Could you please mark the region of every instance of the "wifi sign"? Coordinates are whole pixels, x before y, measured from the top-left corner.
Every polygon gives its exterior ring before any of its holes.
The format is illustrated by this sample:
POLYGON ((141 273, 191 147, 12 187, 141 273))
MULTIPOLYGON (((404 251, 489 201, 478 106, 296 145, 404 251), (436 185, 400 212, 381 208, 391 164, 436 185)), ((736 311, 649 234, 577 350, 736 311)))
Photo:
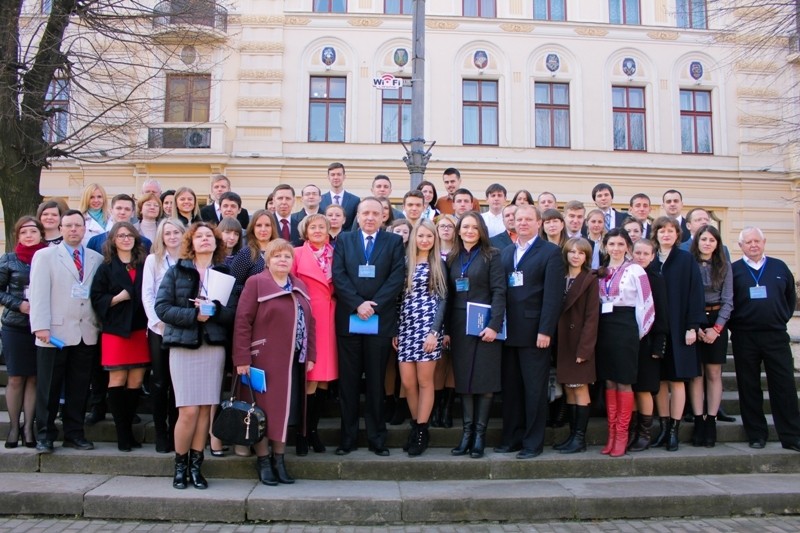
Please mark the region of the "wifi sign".
POLYGON ((379 77, 373 77, 373 87, 380 90, 388 90, 401 88, 404 86, 404 82, 403 78, 396 77, 390 73, 386 73, 379 77))

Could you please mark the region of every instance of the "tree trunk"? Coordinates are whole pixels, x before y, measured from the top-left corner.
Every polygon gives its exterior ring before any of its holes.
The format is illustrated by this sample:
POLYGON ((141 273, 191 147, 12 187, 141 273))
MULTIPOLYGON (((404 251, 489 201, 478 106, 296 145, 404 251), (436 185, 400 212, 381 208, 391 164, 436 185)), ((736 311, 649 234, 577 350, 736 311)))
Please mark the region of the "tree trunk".
POLYGON ((5 227, 6 251, 12 251, 14 246, 14 225, 19 218, 24 215, 36 215, 37 208, 42 199, 39 189, 41 171, 41 167, 19 163, 19 168, 15 170, 6 166, 0 167, 0 200, 2 204, 5 227))

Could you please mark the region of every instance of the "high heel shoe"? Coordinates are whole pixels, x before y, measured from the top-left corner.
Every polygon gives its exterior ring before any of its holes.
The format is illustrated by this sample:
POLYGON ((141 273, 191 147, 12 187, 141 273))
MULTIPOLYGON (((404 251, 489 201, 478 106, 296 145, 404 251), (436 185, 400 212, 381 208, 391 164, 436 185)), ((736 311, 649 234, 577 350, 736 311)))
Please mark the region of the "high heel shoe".
POLYGON ((17 448, 20 436, 20 431, 18 428, 16 431, 16 435, 14 439, 10 438, 13 430, 10 428, 4 445, 5 449, 10 449, 17 448))
POLYGON ((22 439, 23 443, 26 448, 35 448, 37 443, 36 442, 35 433, 32 434, 32 438, 29 442, 26 437, 27 430, 25 426, 23 426, 22 437, 22 439))
POLYGON ((222 441, 210 434, 209 435, 208 446, 210 453, 213 457, 221 457, 225 456, 225 453, 229 448, 223 445, 218 449, 214 449, 213 446, 214 440, 222 444, 222 441))

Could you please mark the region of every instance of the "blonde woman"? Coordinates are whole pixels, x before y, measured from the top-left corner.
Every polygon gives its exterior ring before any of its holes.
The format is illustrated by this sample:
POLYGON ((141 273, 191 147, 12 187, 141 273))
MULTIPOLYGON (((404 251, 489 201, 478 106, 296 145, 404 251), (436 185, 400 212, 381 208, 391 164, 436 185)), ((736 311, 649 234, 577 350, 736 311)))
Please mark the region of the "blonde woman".
POLYGON ((436 228, 429 220, 423 219, 412 230, 408 244, 406 285, 401 304, 399 331, 394 343, 397 350, 401 378, 411 413, 411 430, 408 440, 408 455, 415 456, 422 454, 428 446, 429 439, 428 426, 434 400, 434 373, 441 354, 447 293, 446 266, 441 258, 436 228))
POLYGON ((92 183, 85 187, 81 197, 80 210, 84 215, 86 230, 83 240, 84 247, 92 237, 106 232, 109 218, 109 210, 107 194, 105 190, 100 184, 92 183))
MULTIPOLYGON (((437 361, 434 380, 435 384, 435 398, 432 416, 430 423, 431 427, 440 427, 451 428, 453 424, 452 408, 455 397, 455 386, 451 356, 449 348, 449 338, 444 338, 443 343, 442 357, 437 361)), ((446 261, 447 256, 454 246, 455 234, 455 228, 458 221, 453 215, 444 214, 439 216, 436 223, 441 258, 446 261)))

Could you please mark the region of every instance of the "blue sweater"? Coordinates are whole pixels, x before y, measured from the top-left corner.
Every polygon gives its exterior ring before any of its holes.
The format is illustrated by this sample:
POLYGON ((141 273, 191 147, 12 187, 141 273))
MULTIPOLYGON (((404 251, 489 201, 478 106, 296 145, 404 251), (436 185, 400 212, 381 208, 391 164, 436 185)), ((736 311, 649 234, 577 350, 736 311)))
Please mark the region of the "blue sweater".
POLYGON ((732 264, 734 296, 734 307, 732 317, 729 323, 731 331, 785 331, 787 323, 795 310, 796 300, 795 282, 792 273, 783 261, 768 256, 760 271, 753 270, 741 259, 732 264), (767 298, 761 299, 750 299, 750 288, 754 286, 761 271, 759 285, 766 288, 767 298))

